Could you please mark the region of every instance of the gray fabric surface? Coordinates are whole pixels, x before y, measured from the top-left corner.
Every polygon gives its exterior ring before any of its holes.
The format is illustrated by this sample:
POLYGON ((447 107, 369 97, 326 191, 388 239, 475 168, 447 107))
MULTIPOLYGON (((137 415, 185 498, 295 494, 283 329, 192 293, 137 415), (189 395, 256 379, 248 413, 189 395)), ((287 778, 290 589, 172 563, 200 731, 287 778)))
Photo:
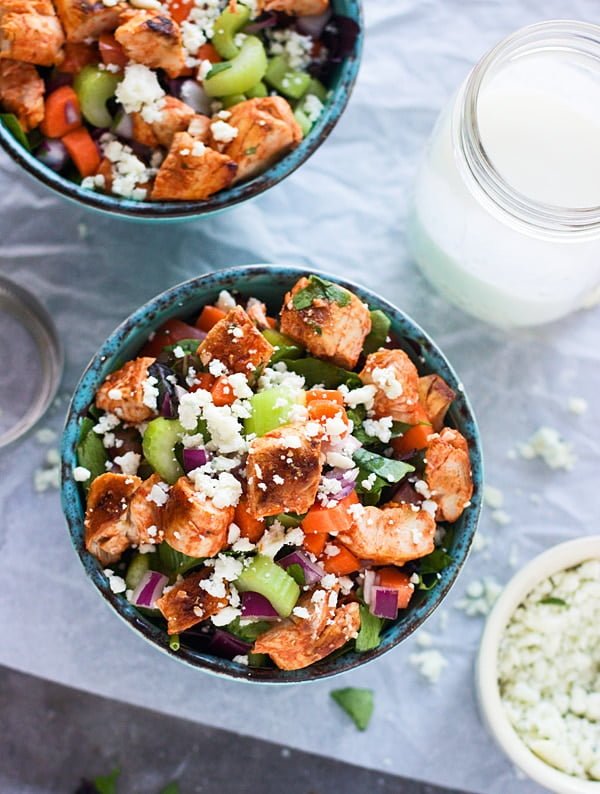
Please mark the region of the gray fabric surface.
MULTIPOLYGON (((479 416, 487 460, 488 481, 504 490, 511 523, 501 527, 484 514, 481 531, 492 542, 487 551, 472 555, 458 584, 445 603, 446 628, 437 612, 426 627, 449 662, 436 686, 428 685, 408 662, 418 647, 414 638, 376 662, 338 680, 304 687, 266 690, 218 680, 180 666, 144 643, 103 606, 71 549, 56 492, 33 493, 32 470, 43 462, 47 449, 32 436, 0 454, 0 626, 0 663, 100 694, 375 768, 488 794, 533 794, 540 788, 519 778, 479 722, 473 690, 473 665, 483 622, 455 609, 469 582, 487 574, 504 583, 514 573, 509 558, 521 564, 553 543, 593 531, 598 516, 597 459, 598 309, 546 328, 509 335, 483 326, 443 303, 424 282, 404 249, 404 225, 407 201, 418 158, 440 108, 477 58, 502 36, 524 24, 561 15, 598 21, 600 13, 594 0, 405 0, 367 1, 367 41, 362 71, 350 107, 330 140, 298 173, 253 203, 212 220, 169 227, 142 226, 91 215, 56 198, 0 158, 0 267, 43 299, 54 316, 66 348, 66 369, 62 391, 68 393, 101 340, 130 312, 154 294, 190 276, 227 265, 256 262, 288 262, 321 268, 362 281, 407 311, 437 339, 460 374, 479 416), (575 446, 578 462, 574 472, 551 471, 538 461, 508 460, 507 450, 543 424, 555 425, 575 446), (370 686, 376 690, 377 711, 367 734, 358 734, 328 699, 330 688, 346 685, 370 686), (570 415, 565 404, 572 395, 586 397, 592 407, 585 418, 570 415)), ((65 405, 52 412, 45 424, 59 430, 65 405)))

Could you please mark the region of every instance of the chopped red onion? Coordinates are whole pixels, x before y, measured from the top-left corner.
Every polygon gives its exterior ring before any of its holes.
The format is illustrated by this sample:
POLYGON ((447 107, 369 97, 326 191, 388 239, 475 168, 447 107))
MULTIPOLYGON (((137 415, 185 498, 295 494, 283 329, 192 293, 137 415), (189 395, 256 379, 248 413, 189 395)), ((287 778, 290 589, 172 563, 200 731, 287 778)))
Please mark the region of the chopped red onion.
POLYGON ((209 458, 207 450, 203 448, 198 448, 194 449, 190 448, 185 448, 183 451, 183 467, 186 473, 187 473, 203 466, 208 462, 209 458))
POLYGON ((408 479, 404 479, 393 492, 390 501, 401 503, 414 504, 420 504, 423 500, 422 496, 416 491, 408 479))
POLYGON ((398 612, 398 591, 392 588, 384 587, 377 585, 373 585, 371 591, 370 610, 372 614, 378 617, 390 619, 396 619, 398 612))
POLYGON ((222 629, 216 628, 209 641, 207 648, 208 651, 220 657, 231 659, 236 656, 241 655, 246 655, 253 646, 230 633, 222 629))
POLYGON ((138 585, 133 592, 131 598, 131 603, 135 606, 143 607, 153 609, 156 601, 161 595, 168 582, 168 578, 159 572, 148 570, 142 577, 138 585))
POLYGON ((334 478, 340 482, 342 487, 338 493, 328 495, 330 499, 337 501, 340 501, 350 495, 355 488, 355 481, 358 475, 358 468, 347 470, 335 468, 325 475, 328 479, 334 478))
POLYGON ((114 134, 124 139, 129 140, 133 139, 133 120, 131 115, 124 113, 119 118, 117 122, 113 127, 114 134))
POLYGON ((371 602, 373 585, 374 587, 377 583, 377 573, 371 569, 367 569, 364 574, 363 591, 363 595, 365 603, 370 606, 371 602))
POLYGON ((258 18, 245 27, 243 32, 246 34, 254 34, 264 29, 276 26, 278 22, 278 16, 277 12, 267 12, 258 18))
POLYGON ((332 10, 329 6, 326 11, 321 14, 315 15, 310 15, 298 17, 296 24, 296 28, 299 33, 310 36, 315 39, 319 39, 323 32, 332 15, 332 10))
POLYGON ((297 550, 276 561, 278 565, 286 569, 292 565, 298 565, 303 569, 305 580, 305 584, 309 585, 320 581, 325 574, 325 570, 319 565, 311 561, 305 552, 297 550))
POLYGON ((53 170, 59 172, 64 168, 68 160, 68 153, 62 141, 55 139, 45 139, 40 145, 36 151, 37 158, 47 166, 53 170))
POLYGON ((353 436, 347 435, 342 438, 337 438, 333 441, 325 442, 322 446, 324 452, 338 452, 351 457, 362 445, 360 441, 353 436))
POLYGON ((211 115, 211 105, 212 101, 199 83, 192 79, 186 79, 181 84, 179 90, 179 96, 182 101, 193 109, 197 113, 207 115, 211 115))
POLYGON ((169 392, 165 392, 160 409, 160 415, 166 418, 173 418, 175 415, 173 408, 172 400, 169 392))
POLYGON ((279 614, 273 607, 266 597, 254 592, 245 592, 241 594, 242 604, 242 617, 246 619, 275 620, 279 619, 279 614))

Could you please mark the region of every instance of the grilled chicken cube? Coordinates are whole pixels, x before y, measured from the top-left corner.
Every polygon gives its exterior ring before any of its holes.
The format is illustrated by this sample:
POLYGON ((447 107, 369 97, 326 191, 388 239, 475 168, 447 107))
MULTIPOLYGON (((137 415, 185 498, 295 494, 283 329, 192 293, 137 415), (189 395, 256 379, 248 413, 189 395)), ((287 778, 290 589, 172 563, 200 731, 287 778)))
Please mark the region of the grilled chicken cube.
POLYGON ((329 596, 331 591, 317 590, 315 594, 307 593, 299 600, 298 607, 307 610, 309 616, 303 618, 295 616, 278 624, 264 633, 256 641, 252 652, 268 654, 276 665, 283 670, 295 670, 302 669, 324 658, 357 636, 360 626, 359 603, 353 602, 334 608, 329 607, 329 596), (321 594, 317 600, 312 599, 321 594))
POLYGON ((131 498, 129 518, 131 526, 128 536, 135 545, 160 543, 164 538, 163 522, 164 506, 157 504, 154 500, 149 498, 154 487, 162 481, 160 476, 155 473, 141 483, 131 498))
POLYGON ((199 344, 198 355, 203 365, 208 366, 212 360, 221 362, 226 368, 229 374, 239 372, 244 373, 249 380, 269 362, 275 349, 258 330, 242 307, 236 306, 208 332, 207 337, 199 344))
POLYGON ((229 157, 203 145, 203 143, 186 132, 174 134, 173 142, 167 156, 162 164, 156 177, 152 193, 152 200, 199 201, 204 200, 231 184, 237 170, 237 165, 229 157))
POLYGON ((108 376, 96 393, 96 406, 100 409, 114 414, 124 421, 133 424, 141 423, 157 416, 156 397, 151 394, 152 384, 148 383, 149 373, 149 367, 155 362, 155 358, 141 357, 127 362, 122 368, 108 376))
POLYGON ((436 528, 436 522, 430 513, 425 510, 414 511, 410 504, 399 504, 383 509, 371 506, 365 507, 358 506, 354 511, 354 523, 349 529, 339 533, 337 540, 345 545, 359 558, 370 560, 377 565, 391 564, 401 566, 408 561, 425 556, 434 550, 434 539, 436 528))
POLYGON ((187 576, 156 601, 156 605, 167 621, 167 630, 169 635, 178 634, 211 617, 227 606, 228 602, 226 598, 218 598, 209 594, 200 587, 200 582, 210 574, 207 570, 202 570, 192 573, 187 576))
POLYGON ((440 435, 432 440, 427 450, 424 478, 431 492, 431 498, 438 506, 437 519, 454 523, 462 514, 473 494, 473 484, 468 445, 461 433, 451 428, 446 427, 441 431, 440 435))
POLYGON ((263 11, 276 11, 285 13, 291 16, 299 16, 319 15, 325 12, 330 6, 330 0, 261 0, 260 7, 263 11))
POLYGON ((85 521, 85 548, 104 565, 116 562, 131 544, 130 536, 132 527, 129 516, 129 505, 131 498, 142 482, 139 477, 130 475, 106 473, 93 480, 88 494, 85 521))
POLYGON ((283 512, 305 513, 314 505, 322 471, 321 450, 321 441, 315 437, 309 437, 301 425, 286 425, 253 440, 250 445, 246 468, 248 511, 256 518, 276 515, 283 512))
POLYGON ((416 368, 406 353, 398 349, 382 349, 369 355, 360 376, 363 383, 373 385, 377 388, 374 400, 373 413, 376 418, 391 416, 393 420, 415 425, 422 415, 419 403, 419 378, 416 368))
POLYGON ((305 347, 313 355, 348 369, 353 369, 356 365, 362 350, 365 338, 371 330, 371 322, 369 310, 357 297, 344 288, 335 285, 338 294, 345 297, 336 299, 329 299, 324 292, 322 296, 316 294, 311 303, 304 308, 296 308, 293 302, 301 300, 299 293, 309 288, 315 293, 319 292, 311 286, 317 282, 303 277, 294 286, 290 292, 286 294, 280 317, 281 331, 305 347))
POLYGON ((0 60, 0 102, 6 111, 14 114, 23 128, 26 132, 35 128, 41 123, 44 117, 44 82, 34 65, 8 60, 0 60))
POLYGON ((190 123, 196 115, 193 109, 177 98, 170 96, 166 96, 160 112, 160 117, 157 121, 150 123, 146 122, 138 112, 132 114, 133 132, 133 139, 139 143, 152 148, 162 146, 168 149, 172 146, 174 135, 179 132, 187 131, 190 123))
POLYGON ((125 6, 123 2, 111 7, 106 6, 101 0, 53 0, 69 42, 82 42, 92 39, 98 39, 102 33, 113 31, 119 23, 119 18, 125 6))
POLYGON ((432 424, 434 431, 438 432, 442 429, 447 411, 455 398, 456 394, 439 375, 433 374, 419 378, 418 385, 419 400, 432 424))
POLYGON ((185 69, 185 60, 180 27, 166 12, 149 10, 131 10, 121 14, 121 23, 115 32, 115 38, 120 43, 129 59, 153 69, 162 69, 172 78, 176 77, 185 69))
POLYGON ((249 317, 259 330, 265 330, 271 328, 267 315, 267 307, 263 302, 255 298, 251 297, 247 302, 246 311, 249 317))
POLYGON ((52 66, 60 60, 64 37, 63 30, 50 0, 0 0, 0 57, 42 66, 52 66))
POLYGON ((196 491, 192 483, 187 477, 183 476, 172 486, 163 517, 164 537, 168 544, 178 551, 189 556, 202 558, 216 556, 226 545, 229 526, 233 522, 235 507, 216 508, 211 499, 205 497, 196 491))

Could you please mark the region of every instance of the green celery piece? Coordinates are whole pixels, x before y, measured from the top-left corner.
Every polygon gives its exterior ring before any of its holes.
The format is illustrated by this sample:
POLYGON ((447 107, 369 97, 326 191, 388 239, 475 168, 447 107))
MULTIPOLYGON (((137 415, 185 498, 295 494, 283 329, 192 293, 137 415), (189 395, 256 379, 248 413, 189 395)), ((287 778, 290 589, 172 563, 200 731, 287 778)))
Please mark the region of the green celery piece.
POLYGON ((304 348, 289 337, 274 329, 265 329, 261 333, 275 349, 269 363, 271 365, 285 359, 296 359, 301 357, 305 353, 304 348))
POLYGON ((252 433, 258 436, 262 436, 286 423, 294 406, 305 402, 305 393, 302 389, 295 390, 282 386, 254 394, 250 399, 252 413, 250 417, 244 420, 244 427, 246 434, 252 433), (278 402, 282 403, 278 407, 274 407, 278 402))
POLYGON ((31 151, 31 147, 28 139, 20 123, 15 115, 11 113, 0 113, 0 121, 12 135, 27 151, 31 151))
POLYGON ((178 420, 159 417, 149 423, 143 438, 143 450, 144 456, 153 469, 165 481, 170 484, 174 484, 184 473, 183 469, 176 457, 175 450, 176 445, 186 432, 178 420))
POLYGON ((300 127, 302 131, 303 136, 306 137, 312 128, 312 123, 309 119, 305 112, 299 107, 294 110, 294 116, 300 127))
POLYGON ((120 775, 120 769, 116 768, 108 776, 99 776, 93 779, 93 783, 98 793, 99 794, 117 794, 117 781, 120 775))
POLYGON ((77 457, 79 465, 89 470, 91 474, 90 478, 83 484, 86 492, 95 478, 105 473, 106 469, 105 465, 107 460, 107 455, 101 439, 93 430, 95 424, 93 420, 86 417, 81 421, 79 440, 77 446, 77 457))
POLYGON ((372 689, 347 687, 342 689, 334 690, 330 693, 332 698, 348 715, 359 730, 364 731, 367 729, 373 713, 374 707, 374 698, 372 689))
POLYGON ((246 94, 234 94, 222 98, 221 101, 225 109, 232 107, 246 100, 246 94))
POLYGON ((144 576, 150 569, 150 562, 153 555, 136 553, 132 558, 127 569, 125 580, 128 589, 134 590, 138 585, 144 576))
POLYGON ((366 355, 370 354, 378 350, 385 345, 391 325, 391 321, 385 313, 380 310, 375 310, 370 312, 371 322, 371 330, 365 340, 362 352, 366 355))
POLYGON ((394 483, 398 482, 409 473, 415 471, 415 467, 404 462, 382 456, 361 448, 355 452, 353 458, 356 464, 364 471, 375 474, 383 479, 388 483, 394 483))
POLYGON ((308 357, 297 360, 284 359, 288 371, 292 371, 304 377, 307 385, 310 388, 317 385, 322 385, 327 389, 334 389, 344 384, 351 388, 358 388, 362 386, 362 382, 357 374, 316 358, 308 357))
POLYGON ((297 564, 291 564, 286 569, 287 573, 295 580, 300 587, 303 587, 306 583, 304 571, 301 565, 297 564))
POLYGON ((268 89, 263 81, 259 81, 255 86, 245 92, 248 99, 255 98, 264 98, 268 96, 268 89))
POLYGON ((73 87, 79 99, 82 114, 89 123, 99 128, 110 127, 113 120, 107 109, 106 102, 114 95, 121 78, 111 72, 99 69, 96 65, 86 65, 74 78, 73 87))
POLYGON ((169 639, 169 646, 171 651, 175 652, 179 651, 181 646, 179 634, 172 634, 169 639))
POLYGON ((312 95, 316 96, 323 104, 327 99, 328 95, 328 91, 321 81, 313 77, 310 81, 308 88, 304 96, 312 95))
POLYGON ((238 55, 228 62, 230 68, 223 70, 216 74, 209 74, 203 84, 204 89, 209 97, 222 97, 246 92, 262 80, 267 68, 267 60, 264 47, 260 39, 254 36, 247 36, 243 43, 238 55))
POLYGON ((380 633, 383 626, 383 619, 377 617, 372 614, 366 605, 360 604, 360 618, 361 620, 360 629, 355 641, 355 648, 357 652, 364 652, 378 647, 381 641, 380 637, 380 633))
POLYGON ((173 581, 178 575, 182 575, 187 572, 203 563, 204 558, 197 558, 189 556, 175 550, 164 540, 158 547, 158 559, 160 563, 160 569, 164 574, 169 576, 173 581))
POLYGON ((312 79, 308 73, 291 69, 287 60, 284 55, 276 55, 270 59, 264 77, 266 82, 279 93, 291 99, 300 99, 306 92, 312 79))
POLYGON ((335 303, 342 308, 348 305, 351 301, 352 297, 349 291, 331 282, 322 279, 315 275, 310 275, 307 286, 297 292, 294 296, 292 302, 294 309, 301 310, 310 308, 315 300, 322 300, 331 303, 335 303))
POLYGON ((221 57, 227 60, 233 59, 238 55, 240 50, 234 41, 235 36, 248 22, 250 18, 250 9, 246 6, 238 3, 234 12, 229 7, 224 10, 214 23, 214 33, 211 42, 221 57))
POLYGON ((178 782, 172 781, 159 792, 159 794, 180 794, 180 788, 178 782))
POLYGON ((237 589, 241 592, 251 591, 264 595, 281 617, 288 617, 296 604, 300 594, 300 588, 293 578, 287 574, 285 570, 268 557, 263 555, 257 555, 245 569, 235 583, 237 589))

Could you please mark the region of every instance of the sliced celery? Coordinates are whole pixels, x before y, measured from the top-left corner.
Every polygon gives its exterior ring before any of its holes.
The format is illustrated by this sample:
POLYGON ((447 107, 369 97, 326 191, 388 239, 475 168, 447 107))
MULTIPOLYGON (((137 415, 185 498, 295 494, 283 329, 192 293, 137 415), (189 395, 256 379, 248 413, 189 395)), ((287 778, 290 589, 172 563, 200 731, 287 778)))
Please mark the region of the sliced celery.
POLYGON ((153 557, 153 554, 144 554, 136 553, 132 558, 127 569, 125 580, 128 589, 134 590, 138 585, 146 572, 147 573, 150 569, 150 562, 153 557))
POLYGON ((287 574, 285 570, 268 557, 263 555, 257 555, 242 573, 235 583, 237 588, 241 592, 251 591, 264 595, 281 617, 288 617, 296 604, 300 594, 300 588, 293 578, 287 574))
POLYGON ((287 60, 283 55, 277 55, 269 60, 267 69, 264 76, 267 83, 280 93, 289 98, 294 99, 299 99, 306 93, 311 81, 310 75, 305 72, 298 71, 291 69, 287 60))
POLYGON ((176 457, 175 448, 177 444, 186 431, 177 420, 160 417, 149 423, 143 438, 143 453, 147 461, 161 478, 171 485, 185 472, 176 457))
POLYGON ((305 405, 306 395, 302 389, 295 390, 285 387, 275 387, 266 391, 254 394, 250 400, 252 411, 251 416, 245 420, 244 425, 246 434, 253 434, 261 436, 287 423, 294 406, 299 405, 305 405))
POLYGON ((234 94, 229 96, 223 97, 221 100, 224 108, 227 109, 246 100, 246 94, 234 94))
POLYGON ((229 68, 220 70, 212 76, 208 76, 203 85, 206 94, 211 97, 221 97, 244 93, 261 81, 265 74, 267 67, 267 59, 263 43, 255 36, 247 36, 243 43, 238 55, 228 62, 229 68))
POLYGON ((309 133, 312 127, 312 123, 309 119, 305 112, 299 107, 294 110, 294 116, 296 120, 300 126, 304 137, 309 133))
POLYGON ((113 120, 106 107, 106 102, 114 95, 121 78, 115 74, 92 65, 87 65, 75 76, 73 87, 79 99, 82 114, 89 123, 100 128, 111 127, 113 120))
POLYGON ((234 12, 229 7, 224 10, 214 23, 214 34, 211 40, 212 43, 221 57, 228 60, 236 57, 239 53, 239 49, 234 40, 237 33, 246 25, 250 18, 250 9, 246 6, 238 3, 234 12))
POLYGON ((316 96, 323 103, 327 100, 328 92, 327 88, 316 78, 312 78, 310 82, 307 90, 305 96, 312 95, 316 96))
POLYGON ((263 98, 268 96, 268 90, 264 82, 260 81, 257 84, 245 92, 248 99, 249 98, 263 98))
POLYGON ((301 357, 305 353, 304 349, 291 338, 273 329, 266 329, 261 332, 267 340, 275 349, 270 361, 271 365, 283 359, 296 359, 301 357))

